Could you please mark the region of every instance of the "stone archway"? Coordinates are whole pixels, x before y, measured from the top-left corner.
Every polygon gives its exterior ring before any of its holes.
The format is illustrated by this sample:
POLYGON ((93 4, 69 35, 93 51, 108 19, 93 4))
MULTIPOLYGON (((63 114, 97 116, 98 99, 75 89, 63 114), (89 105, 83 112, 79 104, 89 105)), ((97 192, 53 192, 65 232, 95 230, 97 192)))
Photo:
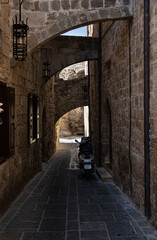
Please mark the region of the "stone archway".
POLYGON ((49 59, 50 65, 50 72, 51 76, 52 76, 63 69, 64 68, 73 64, 85 61, 98 59, 98 38, 84 37, 65 36, 61 36, 47 42, 47 43, 43 45, 41 51, 41 57, 43 60, 46 59, 45 53, 47 52, 47 58, 49 59), (47 51, 44 50, 46 49, 47 51))
POLYGON ((55 121, 56 123, 59 119, 61 117, 66 113, 78 107, 87 106, 89 105, 88 98, 88 77, 84 77, 84 78, 65 81, 61 79, 57 80, 55 87, 55 121))
MULTIPOLYGON (((51 38, 55 37, 67 31, 77 27, 87 25, 98 21, 113 20, 120 19, 124 19, 132 17, 133 13, 132 5, 134 1, 118 0, 63 0, 55 0, 51 1, 39 0, 33 0, 30 2, 27 1, 23 3, 23 18, 28 16, 29 22, 29 26, 30 28, 29 33, 28 50, 31 51, 46 42, 51 38)), ((10 0, 11 12, 11 19, 17 14, 18 4, 18 0, 10 0)))
POLYGON ((65 136, 71 136, 80 135, 84 135, 84 109, 83 107, 79 107, 74 109, 73 109, 62 116, 59 122, 60 126, 60 136, 64 137, 65 136))

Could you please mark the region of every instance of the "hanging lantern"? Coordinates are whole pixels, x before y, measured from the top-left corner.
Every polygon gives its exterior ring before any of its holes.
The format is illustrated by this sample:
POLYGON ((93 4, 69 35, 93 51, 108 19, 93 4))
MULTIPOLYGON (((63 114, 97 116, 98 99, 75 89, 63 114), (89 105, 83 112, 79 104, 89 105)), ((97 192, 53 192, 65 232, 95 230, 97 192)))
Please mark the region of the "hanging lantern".
POLYGON ((27 24, 28 18, 26 20, 26 25, 23 20, 22 22, 21 19, 21 6, 23 2, 23 1, 19 0, 19 23, 16 15, 15 18, 15 23, 13 19, 13 55, 16 60, 21 61, 25 60, 25 59, 27 55, 27 32, 29 28, 27 24))
POLYGON ((45 51, 45 55, 44 53, 45 57, 44 55, 45 61, 43 63, 43 70, 42 77, 45 83, 50 77, 50 65, 49 61, 48 56, 47 48, 43 49, 41 49, 45 51))
POLYGON ((44 62, 43 65, 43 75, 42 76, 44 81, 46 82, 50 77, 50 64, 47 60, 47 62, 44 62))

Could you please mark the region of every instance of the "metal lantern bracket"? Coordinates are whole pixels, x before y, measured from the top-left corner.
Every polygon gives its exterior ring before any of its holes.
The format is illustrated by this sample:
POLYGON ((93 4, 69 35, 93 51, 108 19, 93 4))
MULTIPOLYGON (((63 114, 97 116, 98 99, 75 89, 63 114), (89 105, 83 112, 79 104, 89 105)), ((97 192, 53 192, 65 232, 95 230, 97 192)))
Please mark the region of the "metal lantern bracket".
POLYGON ((19 0, 19 19, 18 19, 16 14, 15 19, 15 23, 13 19, 13 55, 16 60, 21 61, 25 60, 25 59, 27 55, 27 32, 29 28, 27 24, 28 20, 28 17, 26 20, 26 25, 21 19, 21 8, 23 1, 19 0))
POLYGON ((45 83, 50 77, 50 64, 47 60, 47 62, 44 62, 43 65, 43 75, 42 76, 45 83))

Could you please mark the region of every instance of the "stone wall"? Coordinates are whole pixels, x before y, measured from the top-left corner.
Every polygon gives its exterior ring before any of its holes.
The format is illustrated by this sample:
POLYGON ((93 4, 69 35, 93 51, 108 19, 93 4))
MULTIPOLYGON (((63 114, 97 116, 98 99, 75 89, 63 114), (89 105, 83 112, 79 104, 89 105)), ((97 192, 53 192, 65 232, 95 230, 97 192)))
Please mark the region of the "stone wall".
POLYGON ((10 73, 10 82, 12 82, 11 86, 15 88, 15 154, 11 158, 6 160, 7 161, 0 165, 0 178, 1 190, 0 199, 1 213, 7 207, 9 203, 19 192, 22 188, 37 172, 41 170, 41 161, 48 161, 56 149, 55 125, 54 120, 54 81, 55 80, 51 79, 46 83, 40 88, 43 83, 40 81, 41 77, 41 70, 42 66, 38 55, 35 56, 31 56, 27 58, 27 61, 18 64, 18 66, 12 69, 10 73), (40 138, 31 144, 28 144, 28 93, 33 93, 37 95, 39 99, 39 107, 40 115, 39 119, 40 123, 40 138), (44 118, 45 118, 46 123, 42 123, 44 118), (47 115, 44 117, 43 115, 47 115))
POLYGON ((157 44, 156 40, 157 34, 157 20, 156 16, 157 8, 157 2, 154 0, 150 2, 150 53, 150 118, 151 138, 151 147, 150 151, 151 167, 151 196, 152 210, 153 224, 154 222, 157 227, 157 160, 156 162, 157 154, 157 80, 156 82, 157 76, 157 44))
POLYGON ((9 77, 10 63, 10 59, 11 45, 10 36, 11 32, 9 18, 10 14, 10 10, 8 5, 1 5, 0 8, 0 81, 5 82, 9 82, 9 77), (9 42, 8 40, 9 38, 9 42))
POLYGON ((57 148, 58 143, 57 134, 58 130, 55 125, 55 112, 54 101, 55 103, 54 94, 54 76, 53 78, 49 79, 46 83, 42 85, 41 96, 42 101, 41 112, 41 122, 42 126, 41 127, 42 155, 42 161, 48 161, 51 156, 53 155, 57 148))
MULTIPOLYGON (((84 109, 82 106, 81 108, 77 108, 73 110, 72 110, 64 115, 63 116, 60 120, 60 136, 76 135, 80 133, 84 133, 84 109)), ((59 73, 59 77, 65 80, 66 81, 74 79, 77 79, 85 77, 85 68, 87 63, 86 62, 82 62, 80 63, 74 64, 70 66, 65 68, 59 73)))
MULTIPOLYGON (((4 83, 9 83, 10 81, 9 75, 10 65, 9 57, 11 49, 10 33, 11 31, 9 22, 10 10, 8 5, 1 5, 0 8, 0 81, 4 83)), ((7 205, 9 201, 12 197, 13 193, 13 189, 12 185, 14 185, 14 183, 10 177, 12 173, 13 167, 14 165, 13 160, 16 161, 9 158, 9 162, 0 165, 0 214, 2 213, 7 206, 7 205), (9 188, 8 190, 8 186, 9 184, 9 188)))
POLYGON ((65 81, 62 79, 57 79, 55 82, 55 122, 56 122, 66 113, 78 107, 87 106, 88 104, 88 77, 86 77, 84 78, 76 79, 65 81))
POLYGON ((60 120, 60 136, 69 136, 80 135, 80 134, 84 135, 84 109, 82 106, 81 108, 77 108, 71 111, 64 115, 63 116, 60 120))
POLYGON ((54 109, 54 81, 52 77, 47 83, 43 83, 42 78, 42 62, 40 59, 40 54, 36 52, 32 54, 23 62, 17 63, 16 66, 10 69, 11 45, 12 41, 11 36, 11 29, 9 19, 9 5, 2 5, 0 8, 0 82, 6 83, 7 87, 11 87, 15 89, 15 154, 13 155, 0 165, 0 215, 4 212, 11 202, 18 194, 24 186, 41 168, 42 157, 43 153, 42 149, 43 143, 41 139, 43 131, 42 129, 43 125, 42 120, 43 110, 45 107, 46 119, 46 137, 44 146, 46 146, 46 155, 44 157, 46 161, 51 157, 55 150, 56 141, 55 136, 54 109), (40 123, 40 138, 31 144, 28 144, 28 93, 32 93, 37 95, 39 99, 39 103, 40 115, 39 119, 40 123))
MULTIPOLYGON (((109 154, 110 145, 107 148, 106 144, 111 145, 112 151, 112 158, 108 159, 108 161, 111 161, 113 172, 114 178, 117 184, 122 188, 124 192, 130 194, 131 190, 131 168, 129 160, 129 140, 130 134, 129 130, 130 120, 130 100, 129 91, 130 89, 129 82, 129 24, 126 20, 126 22, 116 22, 112 27, 109 34, 107 34, 103 40, 102 44, 106 44, 106 49, 102 48, 102 67, 103 65, 102 76, 103 81, 102 84, 103 93, 102 102, 102 119, 104 119, 104 125, 102 121, 102 139, 106 140, 102 145, 102 154, 104 158, 104 164, 106 161, 109 154), (110 124, 108 118, 111 118, 112 132, 112 137, 110 144, 109 142, 109 132, 110 124), (107 116, 107 112, 111 112, 111 116, 107 116), (107 131, 106 136, 105 135, 105 130, 107 131)), ((103 32, 109 27, 111 23, 107 23, 109 24, 103 28, 103 32)))
MULTIPOLYGON (((99 89, 98 91, 99 81, 98 62, 99 61, 89 61, 89 105, 90 131, 91 138, 94 151, 94 155, 97 166, 101 165, 100 164, 99 159, 100 161, 99 155, 100 157, 99 150, 99 107, 99 89)), ((90 36, 95 35, 93 36, 98 37, 99 36, 98 31, 98 24, 96 25, 92 25, 88 26, 88 35, 90 36)))
POLYGON ((90 133, 92 141, 92 143, 94 151, 94 157, 97 165, 98 167, 100 163, 99 162, 99 100, 98 81, 98 77, 99 79, 98 70, 98 61, 90 61, 89 68, 90 84, 90 89, 89 94, 90 96, 89 105, 90 103, 89 107, 90 125, 90 133))
MULTIPOLYGON (((144 44, 143 33, 144 29, 143 22, 144 17, 143 12, 143 1, 141 0, 137 2, 135 0, 135 11, 133 20, 129 22, 128 20, 124 21, 107 22, 102 24, 102 87, 101 85, 102 97, 101 120, 102 124, 101 128, 102 156, 102 160, 104 164, 109 161, 110 150, 109 145, 112 149, 112 161, 111 158, 112 171, 114 180, 119 187, 133 199, 137 206, 139 206, 142 211, 144 211, 144 201, 145 197, 144 184, 144 101, 144 57, 143 52, 144 44), (109 134, 110 124, 111 126, 111 131, 109 134)), ((98 104, 98 98, 97 85, 93 91, 93 87, 96 81, 98 81, 98 74, 94 73, 98 71, 98 66, 93 70, 93 65, 92 63, 90 75, 94 75, 91 79, 90 85, 91 87, 91 97, 90 101, 91 105, 91 116, 97 115, 93 119, 93 126, 98 123, 98 110, 95 114, 98 104), (96 100, 91 100, 93 95, 96 100)), ((98 26, 95 26, 95 32, 98 33, 98 26)), ((95 128, 98 128, 97 124, 95 128)))

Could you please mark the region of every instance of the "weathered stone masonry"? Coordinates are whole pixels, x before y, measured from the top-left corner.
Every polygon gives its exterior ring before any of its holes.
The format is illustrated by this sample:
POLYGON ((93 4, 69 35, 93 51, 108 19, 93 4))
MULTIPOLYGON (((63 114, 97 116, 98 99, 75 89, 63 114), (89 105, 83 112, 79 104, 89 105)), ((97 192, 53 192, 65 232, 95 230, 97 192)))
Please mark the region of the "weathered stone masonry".
MULTIPOLYGON (((60 121, 59 122, 60 134, 61 138, 63 136, 75 135, 79 134, 84 133, 85 130, 84 125, 84 107, 81 107, 74 109, 62 116, 60 121)), ((80 62, 67 67, 62 70, 59 74, 59 78, 63 78, 66 81, 78 78, 84 78, 87 71, 87 62, 80 62)))
POLYGON ((156 161, 157 157, 157 45, 156 41, 157 35, 157 20, 156 16, 157 8, 157 2, 155 0, 151 1, 150 18, 150 69, 150 118, 151 138, 151 147, 150 151, 151 163, 151 198, 152 208, 153 220, 157 226, 157 197, 157 165, 156 161))
MULTIPOLYGON (((113 177, 115 181, 125 193, 132 197, 137 206, 144 212, 145 189, 144 164, 144 10, 144 1, 135 1, 135 9, 133 21, 125 21, 107 22, 102 24, 102 87, 101 85, 102 103, 101 113, 102 117, 101 137, 102 149, 102 160, 105 167, 109 160, 109 144, 112 149, 112 167, 113 177), (109 143, 109 134, 110 125, 112 125, 112 138, 109 143), (109 114, 111 118, 111 123, 109 120, 109 114)), ((150 6, 151 19, 150 20, 150 45, 151 49, 150 60, 150 112, 151 136, 151 156, 151 201, 152 213, 151 220, 157 226, 156 209, 157 194, 156 187, 156 148, 156 140, 157 136, 156 131, 156 105, 156 48, 156 12, 157 4, 154 0, 150 6)), ((98 138, 98 110, 95 112, 98 107, 98 97, 99 95, 97 83, 99 78, 98 71, 98 65, 92 62, 90 69, 91 80, 90 85, 91 86, 90 95, 91 112, 92 120, 91 126, 94 133, 93 139, 98 138), (94 96, 95 101, 91 98, 94 96), (95 66, 93 71, 94 64, 95 66)), ((98 27, 94 26, 94 36, 98 36, 98 27)), ((98 149, 98 140, 95 140, 95 148, 98 149)))
MULTIPOLYGON (((137 205, 140 205, 143 210, 144 204, 144 142, 143 123, 144 119, 143 100, 143 63, 142 59, 143 55, 143 49, 141 46, 138 52, 139 58, 132 56, 132 79, 131 86, 129 84, 129 72, 130 68, 129 63, 129 21, 118 21, 113 24, 109 32, 104 37, 102 40, 102 85, 101 89, 102 99, 101 115, 102 119, 101 135, 102 147, 102 160, 104 165, 109 161, 109 145, 111 143, 112 150, 112 162, 113 176, 115 181, 124 191, 130 195, 131 187, 132 189, 132 196, 137 205), (109 144, 109 121, 107 112, 111 111, 112 139, 109 144), (131 110, 132 108, 131 125, 131 134, 130 131, 130 96, 129 94, 130 88, 132 86, 131 110), (131 148, 129 153, 129 143, 130 133, 131 135, 131 148), (141 198, 139 202, 138 192, 141 192, 141 198), (130 164, 129 154, 131 155, 131 167, 130 164), (137 78, 136 74, 140 74, 137 78), (133 175, 130 177, 131 171, 133 175)), ((131 43, 132 55, 136 50, 136 48, 143 44, 142 39, 138 37, 139 41, 135 46, 133 39, 131 43)), ((102 36, 111 25, 113 23, 111 22, 103 24, 102 30, 102 36)), ((137 23, 137 19, 134 18, 131 28, 133 30, 137 23)), ((95 95, 97 100, 99 95, 99 94, 97 89, 95 95)), ((98 99, 96 102, 98 109, 98 99)), ((140 31, 144 31, 142 27, 140 31)), ((138 22, 140 18, 138 15, 138 22)), ((141 37, 140 32, 138 33, 141 37)))
MULTIPOLYGON (((112 1, 114 0, 101 0, 97 1, 93 0, 67 0, 55 1, 57 0, 49 1, 45 1, 41 0, 37 1, 35 0, 24 2, 23 7, 24 11, 23 15, 29 17, 29 24, 30 28, 29 35, 29 50, 32 50, 39 45, 47 41, 51 38, 69 30, 76 27, 89 24, 93 22, 110 19, 116 19, 127 18, 132 16, 132 1, 120 0, 112 1)), ((14 16, 18 7, 18 0, 10 0, 11 7, 11 11, 12 17, 14 16)))
POLYGON ((48 160, 55 150, 55 145, 53 137, 55 129, 53 124, 54 110, 54 100, 53 79, 50 79, 45 85, 42 81, 42 62, 38 53, 35 53, 29 56, 26 61, 19 63, 13 68, 10 69, 11 37, 11 32, 9 20, 9 5, 2 5, 0 11, 0 60, 0 82, 5 83, 7 87, 11 87, 15 89, 15 153, 2 164, 0 166, 0 213, 2 213, 8 206, 10 202, 14 199, 31 177, 41 169, 42 153, 42 143, 40 139, 29 145, 28 142, 28 94, 32 93, 37 95, 39 100, 40 118, 40 138, 42 135, 42 113, 44 106, 47 114, 47 133, 46 146, 48 147, 47 156, 44 157, 48 160), (40 90, 42 85, 42 91, 40 90))
POLYGON ((66 113, 78 107, 87 106, 88 104, 88 77, 84 77, 84 78, 65 81, 61 79, 59 79, 56 81, 55 90, 55 122, 56 122, 66 113))
MULTIPOLYGON (((5 6, 1 6, 0 11, 0 81, 4 83, 9 82, 9 75, 10 65, 9 56, 11 49, 11 45, 8 39, 10 35, 10 28, 9 21, 10 11, 7 5, 5 6)), ((6 164, 0 165, 0 180, 1 184, 0 193, 0 205, 6 207, 7 204, 5 204, 5 199, 7 195, 12 194, 10 190, 12 190, 7 188, 9 183, 11 183, 10 174, 11 173, 9 169, 12 169, 12 159, 9 159, 9 160, 6 164)))
MULTIPOLYGON (((67 86, 63 80, 58 80, 58 85, 55 85, 56 97, 54 94, 54 78, 49 79, 47 83, 42 83, 42 62, 39 47, 51 45, 51 40, 60 34, 76 27, 105 20, 109 22, 102 23, 102 78, 101 93, 102 97, 101 120, 102 124, 101 128, 102 160, 105 167, 112 166, 111 170, 115 181, 122 190, 132 197, 137 206, 143 211, 144 207, 144 110, 143 102, 144 96, 143 88, 144 90, 143 33, 143 1, 115 0, 76 0, 46 1, 40 0, 25 1, 23 5, 23 18, 28 17, 30 29, 29 34, 29 53, 25 62, 16 64, 10 70, 11 48, 11 21, 18 9, 18 0, 10 0, 10 10, 8 5, 1 5, 0 14, 0 81, 15 89, 15 154, 0 166, 0 181, 1 185, 0 202, 4 210, 25 184, 40 168, 42 160, 46 161, 54 153, 56 145, 55 138, 55 122, 66 112, 79 106, 88 105, 87 92, 85 91, 87 83, 87 79, 69 81, 67 86), (40 113, 40 136, 45 138, 39 139, 30 145, 27 140, 28 132, 28 93, 32 93, 39 97, 40 113), (133 19, 129 22, 132 17, 132 7, 133 3, 135 11, 133 19), (109 149, 112 148, 112 157, 109 149), (109 26, 110 30, 106 32, 109 26), (112 20, 116 20, 113 24, 112 20)), ((150 91, 151 97, 150 102, 151 142, 151 190, 152 222, 157 225, 156 209, 157 193, 156 185, 157 179, 156 170, 156 140, 157 136, 156 131, 156 93, 157 89, 156 84, 156 14, 157 2, 153 0, 151 4, 151 82, 150 91)), ((91 128, 95 142, 95 153, 98 153, 99 147, 99 109, 98 72, 99 68, 98 63, 92 61, 90 72, 90 95, 91 128)), ((80 60, 70 58, 64 65, 60 62, 53 73, 70 64, 80 60)), ((97 27, 94 28, 94 36, 98 37, 97 27)))
POLYGON ((42 59, 45 59, 45 53, 44 49, 47 49, 47 58, 49 59, 50 65, 50 72, 51 76, 60 71, 65 67, 72 65, 72 64, 99 58, 98 57, 98 40, 99 39, 95 38, 68 36, 61 36, 56 38, 55 38, 43 45, 41 51, 41 55, 42 59))

